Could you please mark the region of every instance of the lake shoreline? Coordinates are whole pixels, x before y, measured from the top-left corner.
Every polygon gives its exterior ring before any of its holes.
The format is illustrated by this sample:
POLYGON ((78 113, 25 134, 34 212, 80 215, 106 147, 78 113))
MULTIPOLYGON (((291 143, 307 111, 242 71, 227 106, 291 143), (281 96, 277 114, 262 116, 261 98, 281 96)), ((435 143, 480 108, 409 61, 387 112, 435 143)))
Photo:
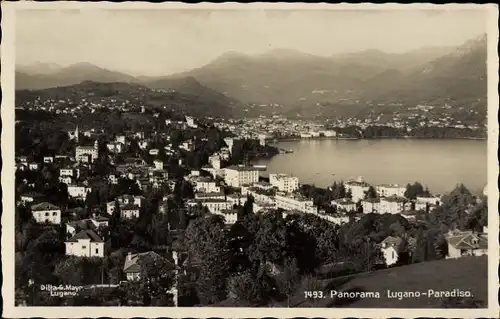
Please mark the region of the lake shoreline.
POLYGON ((481 191, 487 182, 486 166, 486 155, 487 143, 475 141, 481 139, 446 139, 446 141, 438 141, 444 139, 415 138, 410 142, 403 138, 389 138, 373 139, 369 142, 336 142, 332 140, 353 140, 344 138, 322 137, 320 138, 306 138, 284 139, 272 144, 284 152, 267 159, 253 159, 252 164, 266 165, 267 172, 291 174, 298 177, 302 183, 313 184, 319 187, 330 185, 332 181, 347 180, 362 176, 370 183, 377 184, 391 183, 404 184, 416 181, 425 181, 433 192, 442 193, 450 190, 458 183, 463 182, 470 190, 481 191))
POLYGON ((478 140, 487 141, 487 138, 473 137, 447 137, 443 138, 429 137, 416 137, 412 136, 392 137, 393 136, 384 137, 379 137, 367 138, 345 137, 310 137, 304 138, 298 137, 280 138, 274 139, 278 142, 297 141, 305 140, 303 141, 312 140, 388 140, 392 139, 397 140, 478 140))

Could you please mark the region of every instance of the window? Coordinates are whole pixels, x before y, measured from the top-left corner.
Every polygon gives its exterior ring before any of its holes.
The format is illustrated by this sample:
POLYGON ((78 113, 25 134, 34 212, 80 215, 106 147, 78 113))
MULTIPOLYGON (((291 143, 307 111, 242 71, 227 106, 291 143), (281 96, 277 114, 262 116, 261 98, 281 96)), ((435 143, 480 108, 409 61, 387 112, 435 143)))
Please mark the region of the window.
POLYGON ((99 252, 98 248, 96 248, 95 251, 96 254, 100 253, 99 252))
POLYGON ((86 246, 82 246, 82 249, 86 249, 86 246))
POLYGON ((392 256, 393 260, 395 257, 395 253, 396 252, 392 251, 392 256))
POLYGON ((55 216, 57 215, 57 212, 55 210, 52 215, 55 216))
POLYGON ((50 215, 48 211, 47 213, 46 211, 45 216, 49 216, 50 215))

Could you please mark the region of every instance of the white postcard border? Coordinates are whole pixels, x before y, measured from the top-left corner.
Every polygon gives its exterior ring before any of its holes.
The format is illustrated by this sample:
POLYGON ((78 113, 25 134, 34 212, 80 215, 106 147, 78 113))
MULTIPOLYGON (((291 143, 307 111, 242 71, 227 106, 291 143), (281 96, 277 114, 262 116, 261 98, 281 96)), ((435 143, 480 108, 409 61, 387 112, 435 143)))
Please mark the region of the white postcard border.
POLYGON ((255 317, 320 317, 331 318, 368 316, 373 318, 435 316, 450 317, 499 317, 498 294, 499 288, 498 271, 499 251, 498 238, 499 220, 497 211, 499 194, 498 183, 499 166, 497 157, 498 143, 498 123, 497 118, 499 102, 498 93, 498 56, 497 52, 498 36, 498 6, 494 4, 445 4, 441 5, 425 4, 349 4, 261 3, 241 4, 232 2, 221 4, 208 3, 188 4, 177 2, 159 4, 143 2, 110 3, 106 2, 93 3, 77 2, 2 2, 2 20, 1 69, 2 105, 1 111, 2 123, 2 177, 3 204, 2 225, 3 316, 8 318, 33 317, 60 318, 103 317, 101 316, 126 318, 133 317, 150 317, 167 316, 172 318, 189 317, 201 318, 214 317, 230 317, 234 318, 255 317), (487 27, 488 51, 488 197, 489 212, 488 225, 492 231, 488 232, 489 245, 488 260, 488 288, 489 296, 487 309, 381 309, 345 308, 332 309, 328 308, 216 308, 210 307, 196 308, 128 307, 14 307, 14 272, 15 268, 14 247, 14 153, 14 133, 15 113, 14 109, 15 63, 15 10, 89 9, 90 8, 115 10, 160 9, 224 9, 253 10, 257 9, 278 10, 369 10, 386 9, 397 10, 420 10, 439 9, 444 10, 483 9, 488 11, 487 27))

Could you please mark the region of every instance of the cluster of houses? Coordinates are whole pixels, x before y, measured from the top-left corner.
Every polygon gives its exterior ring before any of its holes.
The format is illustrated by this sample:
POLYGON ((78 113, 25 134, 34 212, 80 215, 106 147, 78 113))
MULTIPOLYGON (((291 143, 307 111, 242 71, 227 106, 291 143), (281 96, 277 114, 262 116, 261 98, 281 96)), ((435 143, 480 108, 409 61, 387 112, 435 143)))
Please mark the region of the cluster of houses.
MULTIPOLYGON (((365 195, 370 186, 362 180, 348 181, 344 185, 353 197, 334 200, 330 203, 338 210, 335 215, 328 214, 314 205, 313 200, 299 194, 299 181, 297 177, 285 174, 269 174, 269 182, 260 181, 259 175, 266 167, 242 165, 222 167, 222 162, 230 158, 234 138, 225 138, 226 146, 210 156, 208 165, 204 166, 201 171, 192 171, 184 179, 193 185, 195 196, 186 202, 187 206, 201 205, 213 214, 223 216, 227 225, 236 223, 238 214, 235 205, 245 205, 249 195, 253 197, 253 212, 257 213, 269 210, 282 209, 285 214, 313 214, 333 223, 340 224, 349 221, 348 212, 357 212, 361 206, 364 213, 375 213, 405 214, 405 211, 416 210, 428 211, 441 203, 438 196, 419 197, 413 202, 403 197, 407 188, 397 185, 380 185, 376 187, 377 199, 365 199, 365 195), (230 188, 237 191, 226 195, 225 188, 230 188)), ((70 256, 103 258, 106 254, 102 230, 109 225, 110 218, 118 208, 122 219, 138 218, 143 210, 146 201, 145 197, 124 194, 107 203, 102 215, 94 214, 88 219, 70 221, 65 223, 67 238, 65 242, 66 254, 70 256)), ((76 146, 74 158, 69 162, 65 156, 45 157, 44 164, 50 164, 62 159, 65 164, 59 170, 59 181, 68 185, 68 196, 83 201, 92 190, 85 177, 99 157, 99 147, 97 139, 91 146, 76 146)), ((128 158, 106 177, 109 184, 117 184, 120 178, 135 180, 140 188, 150 187, 157 188, 167 184, 172 189, 176 182, 168 179, 168 173, 160 159, 155 159, 150 166, 142 158, 128 158)), ((31 207, 31 212, 36 222, 59 225, 63 223, 61 208, 43 200, 43 195, 33 192, 28 192, 20 196, 19 204, 31 207)), ((487 239, 484 235, 462 233, 449 236, 450 256, 455 257, 470 254, 475 255, 487 253, 487 239)), ((139 260, 145 256, 152 258, 164 258, 153 252, 128 255, 123 268, 128 280, 137 280, 140 276, 139 260)), ((380 244, 388 265, 396 262, 402 239, 388 238, 380 244)), ((123 153, 129 144, 129 137, 123 135, 106 144, 107 150, 112 154, 123 153)), ((15 169, 39 170, 41 165, 37 163, 28 163, 26 157, 18 157, 15 169)), ((149 144, 142 133, 133 133, 139 140, 138 147, 147 149, 149 144)), ((174 270, 180 269, 177 256, 174 252, 170 261, 174 270)), ((198 127, 193 119, 187 116, 185 125, 189 127, 198 127)), ((77 129, 68 134, 78 143, 80 133, 77 129)), ((187 141, 179 147, 188 150, 192 147, 191 141, 187 141)), ((158 154, 156 149, 149 149, 149 155, 158 154)), ((168 145, 166 151, 175 152, 168 145)), ((84 132, 88 136, 92 136, 93 132, 84 132)), ((177 294, 175 286, 171 293, 177 294)), ((113 154, 108 158, 113 162, 113 154)))
POLYGON ((370 187, 371 186, 360 178, 344 183, 346 190, 352 194, 350 199, 344 199, 334 200, 331 204, 341 210, 349 212, 357 210, 357 204, 360 204, 364 213, 396 214, 400 214, 404 215, 411 218, 411 215, 405 215, 405 212, 420 211, 429 212, 442 203, 440 197, 435 195, 419 196, 414 200, 410 200, 405 197, 406 187, 395 184, 387 184, 377 185, 375 188, 377 194, 377 198, 364 198, 370 187))

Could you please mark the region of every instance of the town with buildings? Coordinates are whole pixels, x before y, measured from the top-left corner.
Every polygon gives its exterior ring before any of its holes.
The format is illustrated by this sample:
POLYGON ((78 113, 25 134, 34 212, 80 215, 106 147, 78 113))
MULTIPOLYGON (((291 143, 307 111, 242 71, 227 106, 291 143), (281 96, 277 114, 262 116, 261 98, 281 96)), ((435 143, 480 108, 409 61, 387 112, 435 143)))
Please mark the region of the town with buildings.
POLYGON ((486 126, 488 106, 487 55, 490 46, 485 29, 486 10, 446 10, 446 14, 422 14, 420 9, 407 15, 403 10, 270 10, 255 5, 251 10, 202 9, 190 4, 185 9, 125 10, 72 8, 28 10, 8 4, 15 19, 15 32, 6 33, 6 44, 15 46, 15 67, 5 68, 15 83, 14 101, 1 106, 15 109, 15 117, 2 119, 15 128, 3 130, 4 140, 11 138, 15 151, 1 154, 16 166, 3 171, 4 194, 16 194, 4 215, 5 243, 12 243, 12 255, 3 258, 6 279, 14 277, 9 317, 27 317, 25 310, 62 318, 68 310, 85 317, 89 309, 123 310, 124 317, 145 309, 170 308, 175 317, 194 317, 210 306, 213 315, 225 308, 259 308, 386 309, 390 309, 445 308, 491 308, 487 236, 497 232, 496 225, 488 225, 488 194, 486 165, 487 133, 499 131, 486 126), (395 298, 387 291, 425 292, 430 289, 441 292, 441 297, 395 298))
MULTIPOLYGON (((205 163, 190 164, 186 159, 208 140, 186 132, 203 129, 204 125, 190 115, 180 120, 164 119, 164 128, 174 127, 190 137, 173 143, 169 135, 154 130, 148 132, 132 131, 109 135, 103 127, 82 129, 77 125, 63 137, 69 144, 66 153, 38 150, 36 154, 16 154, 16 185, 17 215, 23 215, 17 235, 29 241, 29 235, 23 234, 30 228, 54 231, 60 244, 62 262, 80 263, 80 259, 101 260, 87 263, 85 267, 103 268, 102 261, 112 258, 114 263, 106 276, 99 276, 98 280, 76 280, 89 289, 116 289, 144 279, 145 268, 161 262, 166 272, 171 273, 174 279, 165 292, 170 298, 166 304, 183 307, 182 277, 199 275, 199 257, 185 247, 178 250, 176 245, 196 220, 219 216, 223 226, 220 231, 230 231, 244 221, 244 212, 259 216, 278 214, 284 220, 291 218, 317 218, 337 229, 358 223, 366 216, 398 216, 408 224, 418 225, 425 222, 432 213, 442 208, 447 195, 433 194, 419 185, 371 185, 361 178, 341 182, 321 191, 330 193, 330 199, 318 198, 304 191, 304 186, 297 177, 277 172, 269 172, 267 179, 261 176, 267 167, 250 165, 245 155, 239 162, 232 160, 235 145, 239 142, 253 139, 258 147, 268 147, 262 128, 274 129, 272 120, 261 119, 237 125, 214 123, 213 128, 231 133, 221 139, 220 147, 207 156, 205 163), (151 232, 153 245, 131 242, 127 234, 118 233, 122 223, 140 224, 145 222, 152 228, 159 227, 155 222, 166 224, 151 232)), ((447 252, 440 258, 456 258, 487 254, 486 226, 478 231, 451 229, 443 237, 447 252)), ((373 246, 379 257, 376 267, 392 267, 399 265, 403 251, 414 255, 419 235, 411 235, 403 228, 402 232, 389 231, 390 235, 380 238, 373 246)), ((484 198, 473 196, 465 208, 472 211, 484 205, 484 198)), ((72 268, 57 264, 55 272, 73 272, 72 268)), ((289 124, 289 132, 300 132, 300 126, 289 124)), ((49 107, 41 110, 56 113, 61 109, 49 107)), ((327 136, 335 136, 335 131, 318 131, 327 136)), ((162 118, 158 113, 152 113, 152 118, 158 121, 162 118)), ((127 112, 145 113, 144 107, 127 112)), ((23 111, 37 112, 36 107, 30 106, 23 111)), ((78 109, 70 111, 77 115, 86 113, 78 109)), ((28 281, 32 284, 37 281, 29 276, 28 281)), ((304 128, 321 129, 304 124, 304 128)), ((286 125, 279 130, 287 133, 286 125)), ((64 273, 63 278, 72 277, 64 273)))

